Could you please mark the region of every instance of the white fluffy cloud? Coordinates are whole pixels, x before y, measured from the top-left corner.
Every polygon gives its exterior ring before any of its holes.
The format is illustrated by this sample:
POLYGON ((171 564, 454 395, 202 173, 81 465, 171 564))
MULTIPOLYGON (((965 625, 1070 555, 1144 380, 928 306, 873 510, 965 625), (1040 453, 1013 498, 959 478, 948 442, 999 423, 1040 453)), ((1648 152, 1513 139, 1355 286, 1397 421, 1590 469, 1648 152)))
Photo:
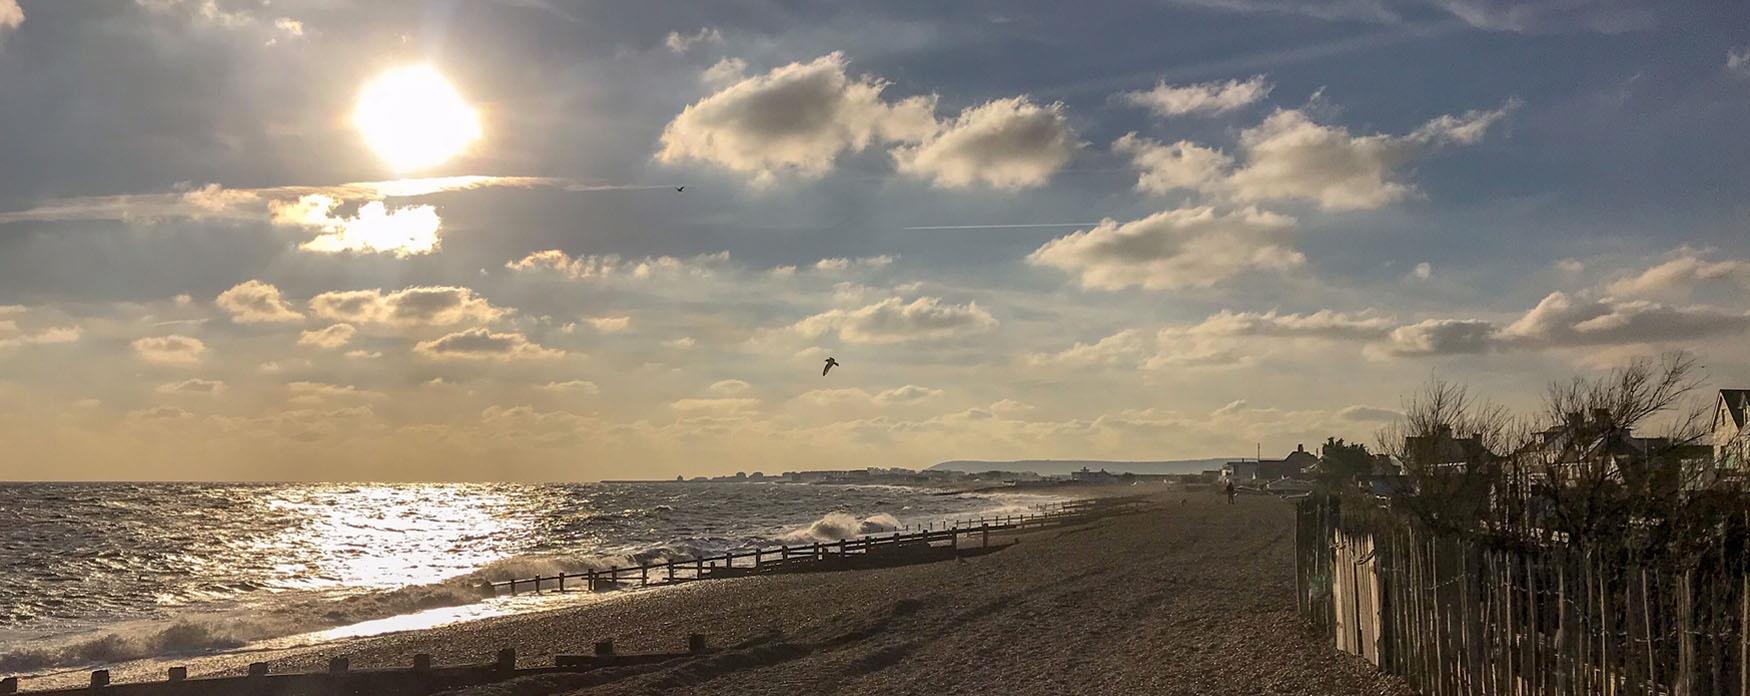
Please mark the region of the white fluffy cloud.
POLYGON ((393 292, 385 292, 380 289, 326 292, 313 297, 309 302, 312 312, 319 317, 357 324, 377 323, 403 327, 418 326, 446 326, 465 323, 488 323, 505 315, 510 311, 495 307, 466 287, 444 286, 416 286, 393 292))
POLYGON ((815 406, 851 405, 856 406, 906 406, 919 404, 942 396, 943 390, 913 385, 907 385, 873 393, 860 388, 840 388, 811 390, 797 396, 796 400, 815 406))
POLYGON ((617 333, 626 331, 630 328, 631 316, 599 316, 586 318, 585 321, 596 331, 604 333, 617 333))
POLYGON ((706 389, 714 395, 726 396, 730 396, 746 392, 751 389, 751 385, 747 382, 737 379, 728 379, 715 382, 706 389))
POLYGON ((356 327, 342 322, 320 329, 301 332, 297 344, 305 346, 312 346, 325 349, 334 349, 345 345, 356 335, 356 327))
POLYGON ((413 205, 389 209, 382 200, 364 202, 350 218, 334 214, 341 202, 338 198, 323 194, 310 194, 299 197, 295 202, 274 201, 270 204, 271 220, 275 225, 317 230, 317 236, 301 244, 299 248, 308 251, 326 253, 352 252, 369 253, 389 253, 399 257, 433 253, 441 247, 441 219, 432 205, 413 205))
POLYGON ((1733 282, 1750 289, 1750 262, 1734 260, 1709 261, 1699 250, 1683 247, 1674 252, 1668 260, 1648 268, 1640 274, 1618 280, 1605 287, 1612 295, 1637 297, 1686 296, 1700 285, 1715 281, 1733 282))
POLYGON ((594 279, 629 278, 641 280, 661 276, 680 276, 709 277, 720 271, 730 258, 728 251, 685 258, 666 256, 624 259, 616 255, 582 255, 574 257, 560 250, 551 249, 531 253, 520 259, 506 262, 506 268, 519 271, 552 270, 573 279, 594 279))
POLYGON ((16 29, 21 26, 25 19, 25 15, 17 0, 0 0, 0 33, 16 29))
POLYGON ((998 189, 1018 189, 1045 185, 1054 173, 1066 165, 1080 146, 1064 115, 1062 103, 1038 105, 1025 96, 995 100, 965 110, 942 130, 917 146, 896 148, 894 155, 901 171, 932 180, 938 187, 959 188, 981 183, 998 189))
POLYGON ((239 323, 289 322, 301 321, 304 317, 287 303, 276 286, 257 280, 250 280, 233 287, 220 294, 215 301, 216 305, 230 314, 233 321, 239 323))
POLYGON ((1741 76, 1750 76, 1750 46, 1728 49, 1725 66, 1728 71, 1741 76))
MULTIPOLYGON (((27 332, 19 329, 15 321, 9 320, 0 320, 0 350, 28 345, 45 345, 70 343, 78 341, 83 331, 77 326, 48 327, 40 330, 27 332)), ((0 315, 4 315, 7 307, 0 306, 0 315)))
POLYGON ((1428 319, 1393 330, 1384 349, 1394 355, 1411 356, 1479 353, 1503 350, 1528 350, 1621 345, 1663 344, 1737 335, 1750 331, 1750 314, 1704 306, 1674 306, 1647 301, 1607 298, 1592 299, 1555 291, 1544 298, 1539 304, 1506 326, 1482 319, 1428 319))
POLYGON ((169 395, 216 395, 222 392, 226 387, 225 382, 218 380, 211 380, 196 378, 192 378, 183 381, 163 384, 154 389, 157 393, 169 395))
POLYGON ((144 361, 157 364, 187 366, 199 363, 208 350, 205 343, 197 338, 174 334, 165 336, 140 338, 132 342, 131 346, 137 357, 144 361))
POLYGON ((840 339, 850 343, 886 344, 910 341, 947 339, 984 332, 996 327, 998 322, 990 313, 973 302, 962 305, 946 303, 936 297, 920 297, 909 303, 896 296, 853 310, 835 309, 805 318, 790 328, 807 337, 816 337, 829 332, 836 332, 840 339))
POLYGON ((1190 207, 1166 211, 1123 224, 1109 219, 1095 227, 1052 240, 1030 254, 1027 261, 1035 265, 1053 267, 1078 275, 1083 288, 1112 290, 1138 285, 1150 289, 1175 289, 1212 286, 1242 272, 1252 270, 1280 271, 1304 264, 1304 256, 1286 243, 1295 222, 1292 218, 1252 208, 1222 213, 1211 207, 1190 207))
POLYGON ((1230 80, 1223 82, 1210 82, 1178 86, 1170 86, 1163 82, 1148 90, 1123 93, 1122 98, 1128 103, 1147 108, 1158 116, 1166 117, 1197 113, 1219 114, 1249 105, 1267 97, 1273 88, 1262 74, 1246 80, 1230 80))
POLYGON ((591 381, 583 380, 571 380, 563 382, 554 381, 535 387, 538 389, 551 392, 574 393, 591 395, 598 394, 600 390, 597 384, 591 381))
POLYGON ((509 361, 550 359, 565 356, 565 351, 547 348, 531 342, 525 335, 516 332, 496 333, 483 328, 475 328, 449 334, 439 338, 417 343, 414 349, 417 354, 436 360, 487 360, 505 362, 509 361))
POLYGON ((1406 135, 1353 135, 1344 127, 1319 124, 1301 110, 1280 110, 1240 135, 1238 160, 1217 150, 1186 141, 1166 144, 1129 134, 1114 143, 1115 150, 1130 157, 1139 174, 1137 189, 1159 195, 1185 188, 1244 202, 1306 199, 1328 210, 1374 209, 1413 194, 1416 188, 1400 180, 1399 170, 1414 159, 1443 146, 1475 144, 1515 106, 1513 102, 1499 109, 1440 116, 1406 135))
POLYGON ((847 76, 845 56, 835 52, 806 63, 792 63, 763 74, 739 80, 685 108, 665 129, 657 159, 667 163, 699 160, 753 175, 756 182, 769 182, 780 173, 818 175, 828 171, 841 152, 862 150, 875 141, 917 142, 936 130, 933 97, 914 97, 890 103, 881 97, 888 83, 876 78, 847 76))
POLYGON ((724 41, 721 33, 718 29, 711 27, 703 27, 691 34, 683 34, 672 31, 666 37, 665 44, 668 49, 677 54, 684 54, 694 46, 703 43, 720 44, 724 41))

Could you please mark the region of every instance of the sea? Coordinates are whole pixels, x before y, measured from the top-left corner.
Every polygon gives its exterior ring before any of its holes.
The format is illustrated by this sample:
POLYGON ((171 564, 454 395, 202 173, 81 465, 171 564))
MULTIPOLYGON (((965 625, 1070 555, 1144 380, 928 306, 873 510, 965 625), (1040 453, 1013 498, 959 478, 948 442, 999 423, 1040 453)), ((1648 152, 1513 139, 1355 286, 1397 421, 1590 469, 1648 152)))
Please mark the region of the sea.
POLYGON ((753 483, 477 484, 0 483, 0 674, 38 674, 135 659, 295 646, 545 609, 563 598, 487 597, 479 590, 482 582, 702 556, 755 546, 824 541, 991 513, 1017 511, 1053 501, 1050 496, 992 492, 943 494, 933 489, 900 486, 753 483))

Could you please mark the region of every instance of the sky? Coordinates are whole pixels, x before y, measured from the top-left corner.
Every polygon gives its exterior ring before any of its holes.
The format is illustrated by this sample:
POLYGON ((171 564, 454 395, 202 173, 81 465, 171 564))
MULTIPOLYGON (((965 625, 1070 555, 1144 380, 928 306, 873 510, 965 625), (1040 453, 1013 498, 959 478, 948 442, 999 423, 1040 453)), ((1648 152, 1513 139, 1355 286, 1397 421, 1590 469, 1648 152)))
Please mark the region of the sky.
POLYGON ((0 480, 583 480, 929 464, 948 459, 1272 457, 1335 436, 1367 442, 1431 376, 1458 381, 1509 406, 1531 407, 1547 384, 1677 348, 1699 356, 1711 387, 1750 387, 1750 184, 1750 8, 1738 3, 1434 0, 881 3, 243 0, 0 0, 0 480))

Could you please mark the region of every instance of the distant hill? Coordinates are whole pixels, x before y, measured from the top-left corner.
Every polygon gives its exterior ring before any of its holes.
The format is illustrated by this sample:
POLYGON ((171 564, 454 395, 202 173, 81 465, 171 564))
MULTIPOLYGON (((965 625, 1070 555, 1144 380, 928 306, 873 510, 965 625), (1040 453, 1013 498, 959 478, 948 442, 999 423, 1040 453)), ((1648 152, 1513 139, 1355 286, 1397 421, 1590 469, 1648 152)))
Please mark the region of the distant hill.
POLYGON ((930 470, 947 470, 973 473, 994 470, 1023 472, 1028 471, 1044 475, 1062 475, 1084 468, 1097 471, 1103 469, 1111 473, 1160 474, 1194 473, 1218 468, 1227 462, 1237 460, 1242 457, 1223 457, 1221 458, 1151 461, 1073 460, 1022 460, 1000 461, 964 460, 945 461, 929 467, 930 470))

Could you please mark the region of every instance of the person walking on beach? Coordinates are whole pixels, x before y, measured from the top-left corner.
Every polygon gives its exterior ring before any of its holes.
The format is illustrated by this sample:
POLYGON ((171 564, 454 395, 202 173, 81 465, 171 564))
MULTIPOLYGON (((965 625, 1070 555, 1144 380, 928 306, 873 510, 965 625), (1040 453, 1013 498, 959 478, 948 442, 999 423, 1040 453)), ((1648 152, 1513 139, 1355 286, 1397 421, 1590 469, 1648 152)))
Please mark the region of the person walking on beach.
POLYGON ((1230 505, 1235 503, 1236 490, 1233 481, 1229 480, 1225 483, 1224 490, 1227 500, 1230 505))

